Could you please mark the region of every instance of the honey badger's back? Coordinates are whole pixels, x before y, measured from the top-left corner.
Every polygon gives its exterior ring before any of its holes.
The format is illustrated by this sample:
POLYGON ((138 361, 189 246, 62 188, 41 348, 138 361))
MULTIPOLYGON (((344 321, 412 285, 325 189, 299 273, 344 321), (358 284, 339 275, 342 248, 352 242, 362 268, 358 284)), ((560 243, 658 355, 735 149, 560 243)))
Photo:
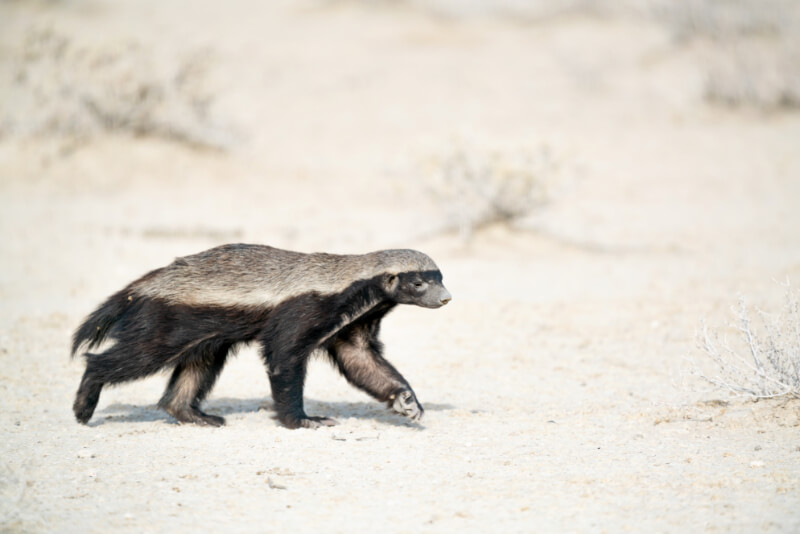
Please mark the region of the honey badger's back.
POLYGON ((321 253, 300 253, 262 245, 229 244, 177 259, 168 266, 151 271, 112 296, 88 317, 74 334, 72 355, 85 343, 91 348, 100 344, 130 307, 132 301, 141 297, 175 305, 190 306, 213 306, 231 308, 271 308, 293 297, 309 293, 329 295, 342 291, 355 281, 368 279, 383 273, 397 274, 403 272, 437 270, 435 263, 426 255, 413 250, 388 250, 359 255, 340 255, 321 253))
POLYGON ((424 254, 411 250, 390 250, 361 255, 339 255, 320 253, 305 254, 261 245, 234 244, 221 246, 198 254, 180 258, 168 266, 131 284, 130 289, 139 295, 187 305, 250 306, 273 306, 289 298, 307 293, 327 295, 342 291, 355 281, 368 279, 384 273, 396 274, 402 272, 436 270, 436 265, 424 254))

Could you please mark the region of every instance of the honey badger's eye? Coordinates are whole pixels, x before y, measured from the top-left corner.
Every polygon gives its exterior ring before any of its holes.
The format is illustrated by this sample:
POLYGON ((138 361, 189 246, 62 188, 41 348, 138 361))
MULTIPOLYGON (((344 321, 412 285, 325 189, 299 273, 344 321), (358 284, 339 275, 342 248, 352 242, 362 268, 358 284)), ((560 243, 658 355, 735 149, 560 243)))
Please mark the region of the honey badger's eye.
POLYGON ((413 283, 413 284, 415 288, 421 288, 425 286, 426 284, 425 282, 421 281, 417 281, 413 283))

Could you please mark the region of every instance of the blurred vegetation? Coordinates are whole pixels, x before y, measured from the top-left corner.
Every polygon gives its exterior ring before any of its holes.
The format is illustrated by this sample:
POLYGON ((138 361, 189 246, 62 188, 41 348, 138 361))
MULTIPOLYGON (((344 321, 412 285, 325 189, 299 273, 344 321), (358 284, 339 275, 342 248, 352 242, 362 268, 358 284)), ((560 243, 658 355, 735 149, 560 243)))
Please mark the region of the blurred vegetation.
POLYGON ((796 0, 623 0, 614 2, 609 0, 406 0, 406 4, 439 17, 451 19, 468 19, 488 17, 525 24, 549 23, 571 16, 587 16, 601 18, 621 16, 647 19, 663 26, 671 35, 677 48, 695 48, 705 74, 705 97, 711 103, 737 107, 750 107, 770 111, 800 107, 800 3, 796 0))
POLYGON ((0 136, 7 137, 47 136, 60 138, 69 143, 81 143, 100 133, 120 132, 141 136, 156 136, 201 147, 224 148, 230 144, 230 134, 216 122, 211 113, 215 95, 207 82, 207 73, 210 66, 209 53, 202 51, 195 51, 179 58, 159 57, 152 49, 134 41, 106 42, 78 42, 52 27, 34 27, 28 29, 21 44, 10 52, 11 79, 5 93, 4 113, 0 118, 0 136))
POLYGON ((793 0, 682 0, 673 2, 667 1, 657 5, 654 14, 666 24, 679 46, 698 46, 706 73, 705 97, 711 102, 737 107, 752 107, 765 110, 800 108, 800 2, 793 0))
MULTIPOLYGON (((0 138, 46 136, 63 140, 66 146, 74 146, 106 132, 159 137, 194 146, 224 149, 235 144, 231 129, 213 114, 217 97, 209 76, 213 66, 213 50, 190 50, 178 57, 156 52, 152 46, 132 39, 110 42, 69 35, 57 27, 33 25, 25 31, 23 39, 3 50, 3 104, 0 108, 0 138)), ((377 2, 384 7, 400 5, 448 19, 493 18, 518 24, 544 24, 574 16, 605 17, 635 17, 657 22, 672 36, 676 51, 690 51, 705 74, 705 98, 710 103, 772 111, 800 108, 800 2, 791 0, 564 0, 401 0, 397 2, 377 2)), ((474 164, 469 158, 452 159, 447 168, 474 164)), ((497 208, 495 218, 507 218, 520 210, 497 208)))

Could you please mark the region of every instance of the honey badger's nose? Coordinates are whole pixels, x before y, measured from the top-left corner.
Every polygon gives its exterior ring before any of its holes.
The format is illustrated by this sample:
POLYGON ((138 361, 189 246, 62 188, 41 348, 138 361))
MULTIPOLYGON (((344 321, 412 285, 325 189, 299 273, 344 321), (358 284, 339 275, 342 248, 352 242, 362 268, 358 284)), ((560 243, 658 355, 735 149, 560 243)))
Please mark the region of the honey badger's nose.
POLYGON ((445 289, 444 288, 440 296, 440 301, 441 305, 444 305, 448 303, 452 298, 451 294, 445 289))

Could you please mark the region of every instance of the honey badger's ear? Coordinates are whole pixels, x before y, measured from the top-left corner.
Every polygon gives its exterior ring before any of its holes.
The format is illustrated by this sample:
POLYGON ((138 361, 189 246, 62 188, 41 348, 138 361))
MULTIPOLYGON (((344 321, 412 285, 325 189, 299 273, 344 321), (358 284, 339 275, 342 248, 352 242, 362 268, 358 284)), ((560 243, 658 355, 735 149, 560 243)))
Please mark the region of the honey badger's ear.
POLYGON ((397 275, 393 274, 385 274, 383 282, 384 288, 387 292, 392 293, 398 288, 399 283, 399 279, 397 275))

